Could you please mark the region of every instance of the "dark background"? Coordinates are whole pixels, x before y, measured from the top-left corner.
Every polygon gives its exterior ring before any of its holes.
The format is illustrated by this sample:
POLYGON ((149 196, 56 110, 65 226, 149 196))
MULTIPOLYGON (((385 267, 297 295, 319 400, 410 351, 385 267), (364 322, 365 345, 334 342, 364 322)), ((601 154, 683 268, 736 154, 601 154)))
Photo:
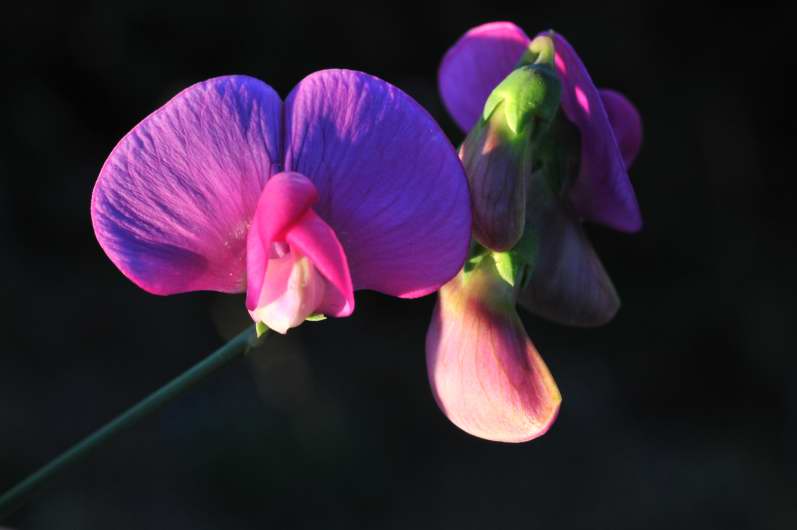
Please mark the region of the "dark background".
POLYGON ((797 527, 797 409, 794 291, 794 129, 785 76, 794 66, 785 13, 770 10, 697 12, 665 6, 575 7, 478 8, 461 2, 357 5, 260 2, 247 7, 195 0, 176 3, 148 1, 52 6, 30 3, 3 13, 0 25, 2 81, 0 153, 0 490, 7 487, 217 347, 248 323, 240 298, 204 293, 161 298, 145 294, 122 276, 100 250, 88 219, 90 191, 103 161, 123 133, 185 86, 219 74, 246 73, 263 79, 284 95, 305 75, 327 66, 360 69, 387 79, 417 98, 442 124, 454 142, 461 140, 436 93, 436 68, 444 52, 467 28, 492 20, 513 20, 531 34, 551 26, 570 39, 599 85, 619 89, 636 101, 645 122, 645 142, 632 174, 645 219, 645 230, 633 237, 590 226, 594 240, 625 303, 615 321, 602 329, 569 329, 523 314, 527 329, 548 363, 564 396, 561 415, 549 434, 525 445, 503 445, 471 438, 449 423, 434 403, 426 378, 423 340, 434 300, 400 301, 364 291, 352 318, 307 324, 283 337, 270 339, 259 354, 226 369, 113 442, 54 482, 5 525, 20 529, 478 528, 789 529, 797 527))

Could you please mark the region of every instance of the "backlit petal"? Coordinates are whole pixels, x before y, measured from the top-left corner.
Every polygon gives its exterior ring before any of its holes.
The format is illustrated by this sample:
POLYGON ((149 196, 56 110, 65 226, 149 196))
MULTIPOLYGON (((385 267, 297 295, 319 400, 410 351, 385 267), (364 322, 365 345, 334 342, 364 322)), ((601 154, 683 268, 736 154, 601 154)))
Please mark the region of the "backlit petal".
POLYGON ((562 82, 561 104, 567 118, 577 126, 581 133, 581 157, 579 174, 569 194, 578 214, 588 220, 601 223, 618 230, 632 232, 641 229, 641 216, 635 195, 627 173, 626 167, 599 92, 577 54, 567 41, 560 34, 553 34, 556 52, 555 63, 562 82))
POLYGON ((465 133, 473 127, 481 113, 487 98, 493 90, 506 76, 510 74, 523 54, 530 41, 527 35, 521 29, 511 22, 492 22, 473 28, 463 35, 445 54, 438 73, 439 90, 444 104, 454 120, 465 133))
POLYGON ((354 289, 371 289, 395 296, 414 297, 434 291, 456 274, 464 261, 470 236, 471 222, 466 178, 453 147, 428 113, 399 89, 375 77, 349 70, 327 70, 312 74, 299 83, 285 102, 286 170, 300 172, 314 182, 320 196, 313 210, 333 229, 346 254, 354 289))
POLYGON ((527 335, 515 310, 510 288, 498 278, 493 264, 488 264, 489 268, 471 272, 467 280, 463 272, 441 289, 426 341, 427 365, 432 390, 441 409, 455 425, 475 436, 500 442, 524 442, 540 436, 550 428, 558 413, 561 397, 551 374, 527 335))
POLYGON ((246 234, 262 188, 280 159, 279 129, 280 99, 269 86, 258 80, 243 76, 228 76, 201 82, 186 89, 140 123, 120 141, 104 164, 94 189, 91 212, 97 240, 115 265, 137 285, 156 295, 198 290, 237 292, 244 288, 246 234))

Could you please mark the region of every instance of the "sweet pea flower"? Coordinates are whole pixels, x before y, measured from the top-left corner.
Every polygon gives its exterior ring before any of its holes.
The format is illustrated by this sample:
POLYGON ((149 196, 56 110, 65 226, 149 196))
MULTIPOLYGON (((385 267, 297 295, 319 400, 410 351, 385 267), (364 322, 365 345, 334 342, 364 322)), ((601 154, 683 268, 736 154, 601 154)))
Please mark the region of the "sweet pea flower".
POLYGON ((530 40, 520 28, 509 22, 496 22, 470 29, 446 54, 439 70, 439 88, 446 107, 463 131, 471 131, 459 151, 471 183, 475 242, 466 266, 455 279, 441 289, 426 343, 429 378, 436 400, 449 419, 466 432, 492 441, 523 442, 545 434, 555 420, 562 399, 555 383, 520 322, 514 305, 518 302, 539 315, 568 325, 593 326, 610 321, 619 307, 618 295, 581 225, 583 219, 628 232, 639 230, 642 218, 626 171, 637 155, 641 142, 641 121, 635 107, 617 91, 597 89, 577 54, 563 36, 547 31, 530 40), (551 112, 552 105, 563 112, 551 112))
POLYGON ((133 282, 150 293, 164 295, 201 290, 231 293, 246 292, 246 306, 254 321, 282 333, 318 315, 347 316, 354 310, 354 289, 369 289, 408 299, 434 292, 458 272, 466 256, 471 225, 467 181, 455 151, 433 119, 409 96, 379 78, 350 70, 325 70, 308 75, 283 102, 272 88, 256 78, 238 75, 215 78, 190 86, 142 121, 119 142, 103 166, 93 192, 91 212, 96 238, 113 263, 133 282))

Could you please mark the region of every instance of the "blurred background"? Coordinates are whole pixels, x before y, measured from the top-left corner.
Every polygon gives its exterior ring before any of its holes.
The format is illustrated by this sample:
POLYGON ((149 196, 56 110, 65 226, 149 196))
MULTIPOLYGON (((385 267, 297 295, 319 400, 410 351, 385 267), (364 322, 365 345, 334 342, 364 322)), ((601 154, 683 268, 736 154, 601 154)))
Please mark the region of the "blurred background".
POLYGON ((646 141, 631 174, 644 215, 645 229, 633 237, 590 225, 590 233, 625 303, 615 321, 600 329, 570 329, 522 314, 530 335, 555 375, 565 401, 551 433, 531 443, 504 446, 470 437, 449 423, 432 398, 425 372, 424 337, 435 298, 405 302, 362 291, 352 318, 307 324, 283 337, 272 337, 258 354, 231 366, 125 434, 55 481, 4 525, 17 529, 482 528, 722 528, 789 529, 797 527, 797 378, 795 373, 794 242, 793 104, 787 103, 786 73, 794 68, 785 13, 769 10, 682 11, 665 2, 581 9, 565 3, 514 9, 453 2, 379 3, 360 5, 258 2, 243 6, 200 0, 139 2, 30 3, 6 10, 0 23, 0 58, 4 75, 0 110, 0 490, 6 489, 91 431, 200 359, 248 324, 241 298, 202 293, 160 298, 139 290, 116 270, 95 241, 89 218, 89 197, 101 164, 119 139, 142 118, 193 82, 226 73, 246 73, 265 80, 284 96, 305 75, 325 67, 355 68, 380 76, 410 93, 436 117, 456 144, 462 137, 444 110, 436 90, 436 70, 443 53, 468 28, 492 20, 513 20, 530 34, 552 27, 571 40, 599 86, 619 89, 638 105, 644 120, 646 141))

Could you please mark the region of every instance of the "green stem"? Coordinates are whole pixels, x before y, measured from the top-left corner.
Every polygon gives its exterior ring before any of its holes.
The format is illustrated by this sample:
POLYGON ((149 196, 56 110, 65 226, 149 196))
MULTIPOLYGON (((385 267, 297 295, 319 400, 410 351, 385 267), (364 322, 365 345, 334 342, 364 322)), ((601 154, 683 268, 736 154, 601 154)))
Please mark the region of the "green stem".
POLYGON ((21 507, 34 491, 61 471, 89 455, 93 450, 106 442, 117 433, 137 423, 186 391, 232 361, 246 353, 248 349, 256 343, 254 327, 250 327, 200 362, 111 421, 78 443, 18 484, 0 497, 0 520, 4 519, 21 507))

